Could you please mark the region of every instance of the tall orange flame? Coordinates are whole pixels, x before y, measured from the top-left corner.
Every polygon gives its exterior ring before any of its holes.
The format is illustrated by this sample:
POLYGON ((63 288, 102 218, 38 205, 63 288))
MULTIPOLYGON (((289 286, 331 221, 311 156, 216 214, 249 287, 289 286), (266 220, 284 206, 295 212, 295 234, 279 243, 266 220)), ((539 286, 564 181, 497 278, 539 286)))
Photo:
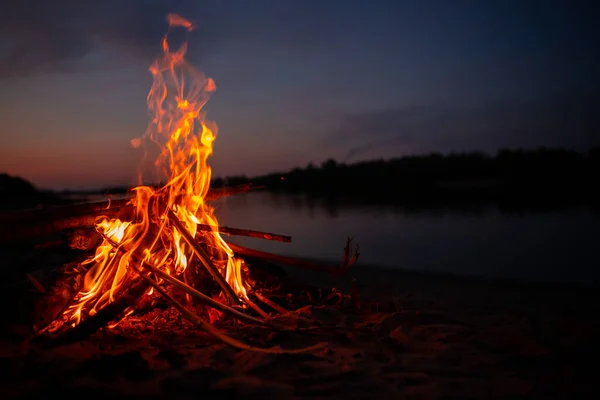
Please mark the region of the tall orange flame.
POLYGON ((83 318, 92 315, 116 298, 119 293, 136 279, 138 275, 130 268, 138 266, 142 260, 170 274, 178 274, 184 271, 193 257, 192 249, 182 238, 181 234, 166 216, 168 209, 172 211, 191 235, 206 244, 207 253, 219 271, 241 299, 246 299, 246 286, 241 275, 242 261, 235 258, 233 252, 216 231, 210 232, 197 232, 197 224, 206 224, 217 227, 218 223, 212 208, 205 201, 211 178, 211 169, 206 160, 212 153, 217 131, 215 124, 205 120, 201 110, 217 87, 212 79, 206 77, 186 61, 187 43, 183 43, 175 52, 170 49, 168 38, 170 32, 176 27, 190 32, 194 28, 190 22, 175 14, 167 16, 169 30, 162 40, 162 53, 149 68, 154 80, 147 99, 151 116, 147 130, 143 136, 132 141, 132 146, 153 145, 159 151, 154 163, 158 176, 166 180, 166 184, 159 188, 141 185, 134 188, 134 196, 131 201, 135 212, 131 221, 103 218, 97 224, 97 228, 107 239, 97 249, 94 257, 85 262, 93 264, 86 274, 82 289, 75 302, 65 313, 74 326, 83 318), (110 241, 121 244, 122 251, 116 250, 110 241))

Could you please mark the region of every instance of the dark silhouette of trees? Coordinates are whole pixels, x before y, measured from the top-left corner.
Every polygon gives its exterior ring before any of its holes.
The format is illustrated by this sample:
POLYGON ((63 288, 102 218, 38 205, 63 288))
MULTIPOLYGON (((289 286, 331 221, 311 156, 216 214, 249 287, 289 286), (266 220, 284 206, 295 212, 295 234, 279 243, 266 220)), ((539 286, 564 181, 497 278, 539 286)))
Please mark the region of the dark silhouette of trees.
POLYGON ((21 178, 12 176, 5 174, 0 174, 0 211, 28 208, 31 208, 39 205, 60 204, 65 203, 60 198, 52 193, 38 190, 29 182, 21 178))
MULTIPOLYGON (((505 209, 550 208, 577 205, 584 203, 600 209, 600 145, 581 153, 563 149, 541 148, 533 150, 500 150, 495 156, 479 152, 417 155, 385 160, 373 160, 350 164, 340 163, 333 159, 326 160, 317 166, 311 162, 304 168, 298 167, 286 172, 277 172, 253 178, 238 176, 213 179, 212 187, 233 186, 248 183, 268 187, 269 191, 285 193, 304 193, 316 199, 326 200, 329 204, 340 203, 397 205, 410 208, 449 207, 470 209, 494 203, 505 209)), ((3 174, 0 178, 0 208, 7 209, 30 207, 58 202, 57 196, 38 190, 26 181, 3 174)), ((128 188, 101 189, 95 193, 124 193, 128 188)))
POLYGON ((504 207, 519 207, 524 205, 534 207, 551 207, 585 202, 597 204, 599 198, 595 196, 600 179, 600 147, 595 147, 584 153, 561 149, 541 148, 533 150, 502 150, 493 156, 481 152, 442 154, 436 153, 385 160, 373 160, 347 165, 331 159, 324 161, 319 168, 310 163, 305 169, 297 168, 285 173, 276 173, 236 182, 241 183, 251 182, 258 185, 266 185, 271 191, 297 193, 304 193, 317 197, 355 203, 381 203, 420 207, 441 206, 471 207, 497 203, 504 207))

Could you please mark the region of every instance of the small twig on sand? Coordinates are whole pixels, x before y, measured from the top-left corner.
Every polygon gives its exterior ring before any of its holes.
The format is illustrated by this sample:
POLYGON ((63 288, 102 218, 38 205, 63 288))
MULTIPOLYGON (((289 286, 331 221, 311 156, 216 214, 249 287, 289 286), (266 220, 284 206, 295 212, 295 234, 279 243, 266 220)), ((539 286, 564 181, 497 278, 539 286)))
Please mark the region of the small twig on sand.
POLYGON ((190 311, 166 292, 159 284, 149 277, 144 274, 139 275, 177 309, 184 317, 197 326, 218 339, 227 344, 242 350, 247 350, 272 354, 296 354, 307 353, 322 349, 328 345, 328 343, 320 343, 316 345, 300 349, 288 350, 280 348, 262 348, 251 346, 243 342, 229 336, 222 332, 206 321, 194 313, 190 311))
POLYGON ((335 289, 333 289, 331 294, 329 294, 326 298, 325 296, 325 300, 329 300, 335 297, 337 299, 334 305, 339 305, 343 300, 344 296, 335 289))
POLYGON ((356 245, 354 250, 354 254, 350 257, 351 251, 351 246, 353 238, 348 237, 346 243, 344 250, 344 255, 343 262, 340 269, 346 271, 357 261, 360 254, 358 245, 356 245))
POLYGON ((219 272, 212 262, 209 255, 204 251, 199 242, 195 240, 179 220, 175 214, 171 209, 167 209, 167 218, 173 223, 184 239, 193 250, 204 266, 216 282, 217 282, 228 299, 231 305, 241 304, 240 300, 231 287, 225 280, 225 279, 219 272))

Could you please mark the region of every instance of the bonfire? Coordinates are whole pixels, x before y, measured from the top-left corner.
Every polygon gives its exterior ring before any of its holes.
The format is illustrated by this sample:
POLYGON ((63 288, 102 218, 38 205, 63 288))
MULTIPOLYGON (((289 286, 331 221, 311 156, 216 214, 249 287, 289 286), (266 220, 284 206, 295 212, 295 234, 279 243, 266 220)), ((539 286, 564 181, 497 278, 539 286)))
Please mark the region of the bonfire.
MULTIPOLYGON (((162 53, 150 66, 154 81, 147 98, 151 116, 145 135, 132 141, 132 145, 145 151, 144 161, 151 160, 155 179, 165 183, 156 187, 141 184, 132 189, 131 199, 117 204, 109 204, 94 223, 94 230, 102 237, 93 257, 77 266, 79 271, 86 270, 81 287, 59 317, 39 332, 59 338, 104 326, 113 326, 131 314, 145 299, 161 296, 197 327, 238 348, 280 352, 284 350, 253 347, 222 332, 213 325, 216 320, 231 317, 244 324, 267 326, 275 330, 295 329, 262 310, 265 306, 281 315, 291 313, 256 290, 250 275, 252 266, 244 262, 244 256, 315 269, 321 268, 317 264, 275 255, 231 244, 225 241, 222 235, 239 234, 273 240, 290 241, 290 237, 241 229, 221 227, 208 200, 219 196, 253 189, 249 187, 210 191, 211 169, 207 162, 217 135, 217 126, 206 119, 202 109, 216 88, 215 82, 190 65, 186 59, 187 41, 174 50, 169 44, 169 35, 174 29, 192 31, 193 24, 178 15, 168 15, 169 28, 162 41, 162 53), (191 307, 192 303, 210 310, 202 316, 191 307), (185 298, 176 298, 172 288, 185 292, 185 298)), ((342 264, 337 270, 320 269, 339 274, 344 273, 358 258, 358 249, 352 251, 348 240, 342 264)), ((309 348, 296 349, 289 352, 311 351, 324 345, 318 344, 309 348)))

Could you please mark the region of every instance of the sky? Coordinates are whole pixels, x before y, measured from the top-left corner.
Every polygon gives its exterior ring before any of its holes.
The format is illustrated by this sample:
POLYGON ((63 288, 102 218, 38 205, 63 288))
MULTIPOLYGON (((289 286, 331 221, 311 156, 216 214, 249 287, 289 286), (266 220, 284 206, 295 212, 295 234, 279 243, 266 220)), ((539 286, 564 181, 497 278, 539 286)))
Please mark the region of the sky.
POLYGON ((177 13, 193 21, 198 28, 189 35, 188 59, 215 82, 217 89, 204 109, 220 128, 210 161, 214 176, 255 175, 320 163, 329 158, 347 162, 433 152, 484 151, 492 154, 501 148, 565 147, 583 151, 598 143, 600 92, 600 13, 591 1, 467 0, 326 0, 0 0, 0 171, 22 177, 45 189, 88 189, 133 183, 141 154, 129 144, 146 130, 148 114, 145 98, 153 80, 148 68, 160 51, 160 39, 167 29, 166 14, 177 13))

